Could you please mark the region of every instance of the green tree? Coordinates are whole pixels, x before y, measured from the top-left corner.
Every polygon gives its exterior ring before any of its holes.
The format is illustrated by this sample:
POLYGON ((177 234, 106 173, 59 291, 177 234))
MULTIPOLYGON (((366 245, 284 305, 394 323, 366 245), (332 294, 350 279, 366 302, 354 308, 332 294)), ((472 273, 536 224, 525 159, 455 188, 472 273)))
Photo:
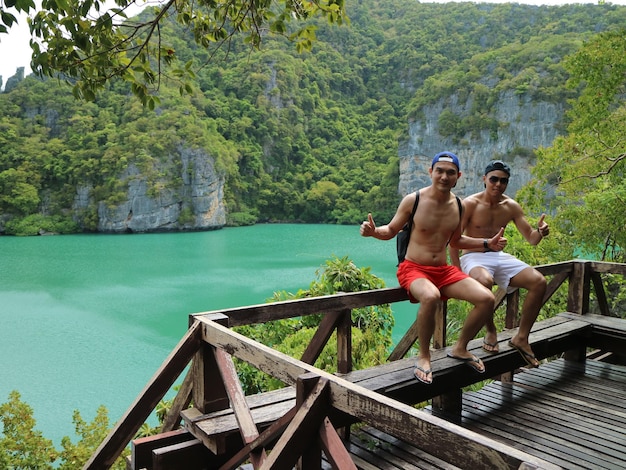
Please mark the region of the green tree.
POLYGON ((27 404, 21 401, 21 395, 16 391, 12 391, 7 402, 0 405, 0 421, 2 425, 2 435, 0 435, 0 468, 17 470, 24 469, 38 469, 42 470, 54 468, 52 464, 57 458, 58 454, 51 441, 43 437, 40 431, 35 430, 35 421, 32 408, 27 404))
MULTIPOLYGON (((74 95, 91 100, 114 76, 131 84, 131 91, 152 109, 157 101, 154 94, 164 77, 180 80, 180 92, 191 92, 191 79, 195 78, 192 61, 182 60, 173 40, 169 41, 161 32, 168 17, 190 29, 196 43, 209 51, 210 57, 235 36, 242 35, 249 46, 255 48, 259 47, 267 31, 279 35, 285 35, 296 42, 297 49, 309 49, 315 38, 315 25, 304 20, 321 15, 332 23, 342 24, 347 19, 342 0, 318 0, 309 2, 237 0, 226 3, 179 1, 170 0, 155 7, 147 8, 138 20, 126 21, 128 9, 136 3, 131 0, 115 0, 115 7, 105 10, 107 3, 101 0, 71 0, 60 2, 43 2, 42 7, 31 20, 31 30, 38 41, 32 42, 34 70, 44 76, 61 74, 71 80, 76 79, 74 95), (300 24, 294 28, 290 26, 295 22, 300 24), (164 69, 171 65, 167 74, 164 69)), ((12 22, 7 16, 5 22, 12 22)))
MULTIPOLYGON (((626 32, 621 30, 601 34, 586 42, 581 49, 566 60, 566 67, 571 75, 569 87, 581 89, 580 97, 573 102, 569 118, 568 135, 556 139, 551 148, 538 149, 538 163, 534 169, 534 194, 545 194, 544 200, 549 201, 560 232, 568 235, 561 240, 580 256, 619 262, 626 260, 626 182, 626 143, 623 137, 626 132, 626 109, 623 98, 626 87, 626 57, 623 53, 626 48, 626 32), (555 193, 546 195, 545 189, 555 193)), ((541 199, 535 198, 535 203, 542 203, 541 199)))
MULTIPOLYGON (((23 470, 44 470, 57 468, 61 470, 75 470, 82 467, 108 434, 110 430, 107 410, 104 406, 99 407, 93 422, 88 423, 83 420, 79 412, 75 411, 73 417, 76 433, 80 438, 74 445, 68 436, 62 438, 62 451, 57 451, 51 440, 44 438, 41 432, 34 429, 36 424, 33 414, 33 409, 27 404, 21 401, 21 397, 18 391, 12 391, 7 402, 0 405, 0 423, 2 423, 0 437, 0 469, 23 470)), ((113 466, 113 470, 122 470, 126 469, 125 458, 131 453, 127 448, 113 466)))
MULTIPOLYGON (((361 369, 385 362, 392 342, 393 317, 390 305, 382 305, 353 310, 352 317, 353 364, 355 369, 361 369)), ((316 278, 306 290, 301 290, 294 294, 283 291, 276 292, 270 301, 276 301, 334 294, 338 292, 354 292, 385 287, 384 281, 372 274, 370 268, 358 268, 347 256, 341 257, 334 256, 316 271, 316 278)), ((300 358, 312 338, 321 319, 321 315, 312 315, 306 317, 268 322, 261 325, 251 325, 235 328, 242 334, 293 357, 300 358)), ((279 380, 270 377, 245 363, 238 362, 238 373, 244 389, 249 394, 283 387, 279 380)), ((336 338, 333 334, 314 366, 332 373, 336 371, 336 338)))
MULTIPOLYGON (((85 422, 78 411, 75 411, 72 419, 75 426, 75 432, 81 438, 74 444, 67 436, 62 439, 62 445, 63 449, 60 453, 60 458, 62 462, 58 468, 61 470, 73 470, 83 467, 88 460, 108 434, 110 430, 108 412, 104 406, 100 406, 93 421, 90 423, 85 422)), ((125 458, 130 452, 127 448, 112 467, 115 470, 122 470, 126 469, 125 458)))
POLYGON ((8 0, 0 3, 0 34, 4 33, 8 33, 8 31, 13 25, 17 23, 17 18, 12 12, 13 9, 16 13, 27 13, 35 9, 35 4, 34 0, 8 0))

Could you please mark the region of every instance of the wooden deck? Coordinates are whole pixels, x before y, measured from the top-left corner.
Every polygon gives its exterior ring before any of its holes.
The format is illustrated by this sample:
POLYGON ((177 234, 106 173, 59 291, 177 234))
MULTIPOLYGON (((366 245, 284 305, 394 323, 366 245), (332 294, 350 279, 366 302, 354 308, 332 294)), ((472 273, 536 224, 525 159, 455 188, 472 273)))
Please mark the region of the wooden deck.
POLYGON ((461 426, 568 469, 626 469, 626 367, 589 360, 582 364, 560 359, 543 365, 538 368, 516 375, 513 383, 493 382, 479 391, 464 394, 461 426))
MULTIPOLYGON (((452 417, 451 420, 465 428, 538 457, 565 469, 577 470, 602 469, 626 469, 626 367, 590 360, 583 364, 560 359, 544 364, 536 369, 527 369, 515 375, 514 382, 492 382, 479 391, 464 393, 462 418, 452 417)), ((357 467, 364 470, 379 469, 449 469, 460 468, 439 459, 406 442, 367 426, 354 432, 347 447, 357 467)), ((446 414, 434 413, 443 418, 446 414)), ((434 412, 429 406, 425 411, 434 412)))

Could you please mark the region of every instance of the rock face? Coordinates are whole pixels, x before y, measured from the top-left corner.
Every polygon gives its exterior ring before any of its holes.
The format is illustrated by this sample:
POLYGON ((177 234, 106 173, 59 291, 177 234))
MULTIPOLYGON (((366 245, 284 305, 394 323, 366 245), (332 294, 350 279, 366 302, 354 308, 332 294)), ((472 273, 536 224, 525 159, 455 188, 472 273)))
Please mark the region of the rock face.
MULTIPOLYGON (((447 150, 457 154, 460 160, 462 176, 459 180, 454 192, 462 198, 483 189, 482 179, 484 168, 492 159, 500 159, 511 165, 512 173, 507 194, 514 197, 517 191, 532 178, 530 171, 535 162, 534 149, 550 146, 559 133, 558 128, 564 112, 564 106, 560 104, 534 101, 525 95, 516 95, 512 90, 501 94, 495 108, 494 117, 500 123, 496 135, 488 130, 481 131, 478 136, 466 135, 462 139, 450 137, 444 138, 438 133, 438 118, 444 108, 443 101, 423 109, 423 119, 409 123, 407 139, 400 143, 398 154, 400 162, 399 193, 403 196, 431 183, 428 172, 432 158, 436 153, 447 150)), ((444 107, 460 116, 466 115, 472 104, 470 100, 462 105, 457 104, 457 99, 453 96, 444 107)))
MULTIPOLYGON (((98 218, 97 231, 107 233, 153 232, 189 230, 205 230, 222 228, 225 224, 225 210, 223 202, 224 176, 218 173, 214 166, 214 160, 203 151, 180 148, 180 155, 158 170, 164 174, 158 181, 149 182, 146 176, 134 165, 130 165, 121 177, 121 181, 127 184, 127 198, 114 206, 109 205, 103 201, 96 201, 98 218), (181 182, 180 186, 173 188, 172 180, 181 182)), ((88 188, 80 188, 75 199, 74 209, 78 213, 94 202, 89 197, 90 192, 88 188)))

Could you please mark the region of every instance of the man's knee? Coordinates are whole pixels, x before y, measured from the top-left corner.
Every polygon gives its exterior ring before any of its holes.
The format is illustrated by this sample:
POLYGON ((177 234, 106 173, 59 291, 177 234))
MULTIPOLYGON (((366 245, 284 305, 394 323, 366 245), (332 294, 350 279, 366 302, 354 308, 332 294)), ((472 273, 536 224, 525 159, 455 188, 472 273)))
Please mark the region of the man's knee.
POLYGON ((531 280, 531 284, 528 289, 530 290, 541 291, 545 292, 547 287, 547 283, 546 279, 540 272, 533 268, 533 274, 531 280))
POLYGON ((470 271, 469 275, 476 280, 481 284, 488 289, 492 288, 494 284, 494 279, 489 273, 489 272, 482 268, 475 268, 470 271))
POLYGON ((486 310, 492 311, 495 307, 495 298, 493 292, 485 288, 480 290, 476 295, 474 303, 476 306, 486 310))

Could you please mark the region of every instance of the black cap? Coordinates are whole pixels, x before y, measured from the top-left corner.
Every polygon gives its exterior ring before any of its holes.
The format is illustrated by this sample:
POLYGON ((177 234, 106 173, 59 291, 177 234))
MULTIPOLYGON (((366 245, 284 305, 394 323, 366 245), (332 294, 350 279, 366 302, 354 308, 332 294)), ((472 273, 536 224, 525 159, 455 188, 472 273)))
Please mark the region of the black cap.
POLYGON ((507 164, 500 160, 494 160, 489 163, 485 169, 484 175, 485 174, 486 175, 491 172, 494 171, 498 170, 506 172, 510 177, 510 168, 507 164))

